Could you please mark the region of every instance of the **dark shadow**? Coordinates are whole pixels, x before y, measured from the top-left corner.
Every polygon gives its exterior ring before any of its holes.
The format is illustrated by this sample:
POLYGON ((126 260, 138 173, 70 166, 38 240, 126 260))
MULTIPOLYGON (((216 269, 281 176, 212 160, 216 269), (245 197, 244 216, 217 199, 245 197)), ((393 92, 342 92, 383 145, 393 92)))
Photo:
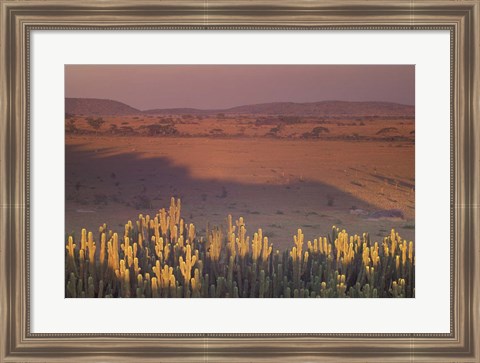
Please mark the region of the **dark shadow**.
MULTIPOLYGON (((84 151, 81 146, 66 146, 66 232, 79 234, 82 227, 95 231, 105 222, 112 229, 122 233, 124 224, 129 220, 135 221, 139 213, 154 215, 162 208, 168 208, 172 196, 182 198, 182 215, 186 222, 193 222, 200 234, 207 224, 214 225, 225 224, 226 216, 231 213, 235 220, 242 215, 245 219, 249 236, 260 226, 273 242, 275 246, 290 243, 297 228, 302 228, 309 239, 328 234, 333 224, 351 230, 349 223, 355 219, 362 226, 362 217, 350 213, 350 209, 371 211, 377 208, 331 185, 316 182, 300 181, 290 184, 246 184, 222 180, 194 178, 186 168, 175 165, 169 159, 162 157, 141 158, 135 152, 112 155, 111 150, 84 151)), ((356 234, 365 230, 354 230, 356 234)))

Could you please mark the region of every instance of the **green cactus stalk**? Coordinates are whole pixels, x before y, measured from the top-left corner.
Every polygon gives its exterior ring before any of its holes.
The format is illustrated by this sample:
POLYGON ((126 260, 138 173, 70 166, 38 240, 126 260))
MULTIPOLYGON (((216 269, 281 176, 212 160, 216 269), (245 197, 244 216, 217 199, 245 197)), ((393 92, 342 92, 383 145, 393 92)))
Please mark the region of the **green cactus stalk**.
POLYGON ((191 246, 187 244, 186 250, 185 261, 181 255, 179 258, 179 264, 180 270, 184 280, 183 279, 184 285, 184 291, 185 297, 189 297, 186 295, 190 295, 189 285, 191 280, 191 273, 192 269, 196 262, 197 258, 196 256, 192 256, 191 246))
POLYGON ((249 277, 250 283, 250 297, 253 298, 257 296, 256 289, 257 291, 257 266, 254 262, 250 272, 250 279, 249 277))
POLYGON ((71 271, 70 276, 67 285, 66 293, 67 297, 72 298, 76 298, 77 296, 77 290, 75 273, 71 271))
POLYGON ((83 294, 84 296, 85 294, 83 290, 83 283, 82 279, 78 279, 77 286, 77 294, 76 292, 77 297, 85 297, 81 295, 83 294))
POLYGON ((263 298, 265 294, 266 287, 265 276, 265 271, 263 270, 261 270, 259 276, 259 298, 263 298))
POLYGON ((233 296, 233 289, 234 285, 233 282, 234 266, 235 259, 234 256, 231 255, 229 259, 228 270, 227 280, 226 283, 228 292, 230 296, 233 296))
POLYGON ((98 298, 102 298, 102 296, 104 288, 104 284, 103 280, 100 280, 99 283, 99 287, 97 296, 98 298))

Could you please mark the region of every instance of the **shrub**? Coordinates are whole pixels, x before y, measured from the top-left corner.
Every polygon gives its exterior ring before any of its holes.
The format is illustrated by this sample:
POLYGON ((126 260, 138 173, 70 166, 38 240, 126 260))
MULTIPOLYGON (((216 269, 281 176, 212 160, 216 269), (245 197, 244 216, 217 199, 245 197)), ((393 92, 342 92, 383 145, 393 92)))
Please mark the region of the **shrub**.
POLYGON ((394 133, 398 132, 398 129, 395 127, 386 127, 388 128, 383 128, 379 130, 376 134, 379 135, 385 134, 394 133))
POLYGON ((102 117, 98 118, 94 119, 95 118, 88 117, 87 119, 87 123, 93 128, 96 130, 98 130, 105 122, 106 121, 101 118, 102 117))

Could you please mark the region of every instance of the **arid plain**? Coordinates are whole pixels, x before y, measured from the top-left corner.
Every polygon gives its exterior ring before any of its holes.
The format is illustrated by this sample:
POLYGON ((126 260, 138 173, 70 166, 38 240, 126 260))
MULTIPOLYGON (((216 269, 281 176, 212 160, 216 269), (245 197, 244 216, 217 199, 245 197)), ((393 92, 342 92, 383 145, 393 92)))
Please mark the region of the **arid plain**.
POLYGON ((249 235, 261 227, 275 249, 288 248, 298 228, 302 229, 307 240, 329 233, 333 225, 348 230, 350 234, 368 232, 375 239, 381 240, 394 227, 406 240, 414 240, 415 176, 414 107, 384 103, 320 102, 316 106, 285 103, 246 106, 225 112, 183 109, 139 111, 114 101, 81 99, 66 100, 66 232, 79 235, 81 228, 95 231, 105 222, 109 229, 122 231, 127 220, 136 220, 139 213, 154 215, 161 208, 167 208, 172 196, 182 198, 182 217, 196 225, 201 235, 208 226, 226 226, 226 218, 229 213, 235 219, 244 216, 249 235))

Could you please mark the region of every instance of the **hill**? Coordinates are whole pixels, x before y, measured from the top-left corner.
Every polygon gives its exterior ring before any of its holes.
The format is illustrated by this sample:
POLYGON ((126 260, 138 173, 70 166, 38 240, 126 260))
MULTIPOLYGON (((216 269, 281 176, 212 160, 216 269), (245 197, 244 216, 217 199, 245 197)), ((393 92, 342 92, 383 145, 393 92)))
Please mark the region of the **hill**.
POLYGON ((338 101, 326 101, 306 103, 280 102, 244 105, 225 109, 213 109, 207 110, 192 108, 170 108, 164 109, 160 108, 141 111, 118 101, 88 98, 66 98, 65 103, 65 112, 69 114, 84 115, 130 115, 135 114, 182 115, 186 114, 197 115, 234 114, 243 114, 307 116, 334 116, 357 117, 361 116, 404 117, 414 117, 415 111, 415 106, 384 102, 360 102, 338 101))
POLYGON ((275 114, 300 116, 304 115, 327 116, 331 115, 358 116, 414 116, 414 106, 404 105, 394 103, 382 102, 359 102, 337 101, 320 101, 322 102, 304 103, 282 102, 248 105, 231 108, 223 112, 227 113, 250 114, 275 114))
POLYGON ((338 101, 321 101, 319 102, 305 103, 283 102, 244 105, 225 109, 213 109, 207 110, 191 108, 157 109, 147 110, 143 113, 152 114, 172 115, 181 114, 204 115, 208 114, 212 115, 220 113, 227 114, 250 114, 304 116, 349 116, 354 117, 363 116, 414 117, 415 111, 415 107, 410 105, 404 105, 395 103, 383 102, 360 102, 338 101))
POLYGON ((93 116, 104 115, 125 115, 140 114, 143 112, 121 102, 112 100, 88 98, 65 98, 65 113, 68 114, 93 116))

